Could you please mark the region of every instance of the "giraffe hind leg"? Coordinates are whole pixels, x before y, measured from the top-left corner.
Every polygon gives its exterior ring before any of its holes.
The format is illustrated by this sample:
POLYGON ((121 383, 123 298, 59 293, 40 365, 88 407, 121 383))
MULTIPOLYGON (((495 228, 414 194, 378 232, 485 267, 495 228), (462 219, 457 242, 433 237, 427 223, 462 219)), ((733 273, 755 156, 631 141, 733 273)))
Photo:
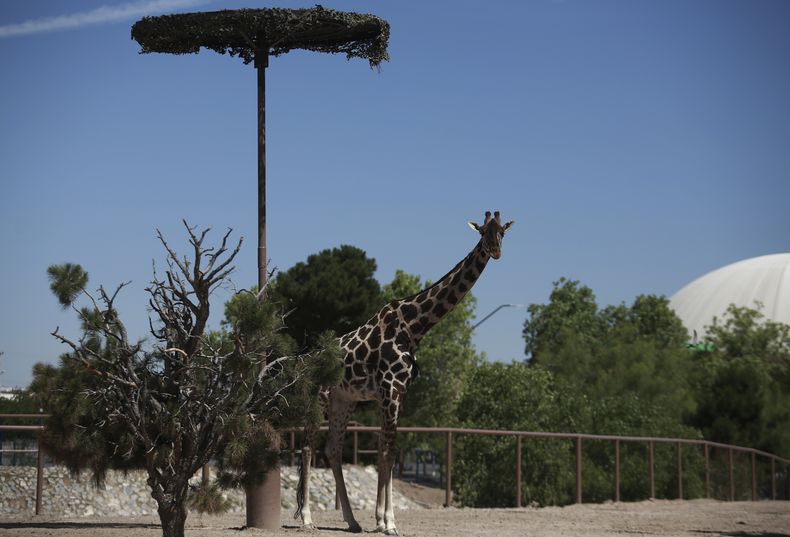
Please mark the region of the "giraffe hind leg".
POLYGON ((342 509, 344 519, 347 523, 351 532, 358 533, 363 530, 354 517, 349 500, 342 470, 342 456, 343 440, 347 423, 353 410, 354 403, 336 398, 332 398, 329 405, 329 436, 326 447, 326 453, 335 479, 337 495, 342 509))
POLYGON ((303 444, 301 456, 301 465, 299 469, 299 481, 297 487, 297 507, 293 517, 296 519, 301 518, 302 526, 307 529, 317 529, 312 520, 310 505, 310 495, 309 490, 310 470, 315 434, 315 430, 305 428, 305 440, 303 444))

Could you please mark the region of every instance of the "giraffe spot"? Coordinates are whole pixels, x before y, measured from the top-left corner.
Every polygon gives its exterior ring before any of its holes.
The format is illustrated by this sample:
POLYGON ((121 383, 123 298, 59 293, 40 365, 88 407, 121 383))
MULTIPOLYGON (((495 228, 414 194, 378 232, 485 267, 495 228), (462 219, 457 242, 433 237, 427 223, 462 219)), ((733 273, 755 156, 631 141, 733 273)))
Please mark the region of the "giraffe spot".
POLYGON ((421 311, 423 314, 428 312, 429 311, 430 311, 434 304, 433 300, 429 299, 427 300, 421 304, 421 311))
POLYGON ((341 348, 342 347, 346 347, 350 341, 352 337, 353 333, 349 333, 345 335, 340 339, 341 348))
POLYGON ((405 368, 405 366, 401 361, 397 361, 399 362, 396 362, 392 365, 391 370, 393 373, 397 373, 405 368))
POLYGON ((448 295, 447 299, 451 304, 455 304, 458 302, 458 298, 455 293, 451 292, 448 295))
POLYGON ((404 304, 401 308, 401 310, 403 317, 407 322, 412 320, 417 317, 418 311, 417 307, 413 304, 404 304))
POLYGON ((462 293, 463 293, 467 292, 469 288, 468 287, 465 283, 461 282, 458 287, 458 290, 462 293))
POLYGON ((434 297, 439 291, 439 288, 435 286, 431 288, 428 296, 430 297, 434 297))
POLYGON ((362 362, 365 360, 365 356, 367 355, 368 351, 364 345, 360 345, 356 350, 355 352, 355 356, 356 360, 362 362))
POLYGON ((464 279, 472 283, 476 280, 476 276, 471 271, 464 273, 464 279))
POLYGON ((457 272, 453 277, 451 281, 451 285, 456 286, 459 282, 461 277, 461 273, 459 272, 457 272))
POLYGON ((396 335, 395 339, 395 343, 400 346, 408 347, 410 342, 410 338, 409 334, 405 331, 401 331, 396 335))
POLYGON ((364 365, 361 363, 355 363, 353 367, 353 373, 355 377, 364 377, 366 374, 364 365))
POLYGON ((372 348, 378 348, 381 342, 381 330, 379 326, 377 326, 372 329, 370 334, 367 339, 367 344, 372 348))
POLYGON ((394 312, 390 311, 384 316, 383 321, 385 324, 389 324, 393 322, 395 320, 395 316, 394 312))
POLYGON ((439 300, 444 300, 444 299, 448 293, 448 289, 447 288, 443 288, 438 294, 436 298, 439 300))
POLYGON ((352 377, 352 367, 347 366, 346 368, 345 366, 344 376, 345 380, 349 381, 352 377))
POLYGON ((346 353, 345 357, 344 362, 347 365, 351 365, 354 361, 354 354, 351 352, 347 353, 346 353))
POLYGON ((367 326, 362 327, 359 332, 358 335, 361 340, 364 341, 371 330, 371 326, 365 325, 367 326))
POLYGON ((384 332, 384 340, 393 340, 396 334, 396 328, 395 324, 391 323, 386 326, 386 328, 384 332))
POLYGON ((485 267, 485 263, 482 261, 478 261, 476 264, 476 268, 478 272, 482 272, 485 267))
POLYGON ((441 317, 446 314, 448 310, 447 309, 442 303, 438 303, 434 309, 434 314, 439 317, 441 317))
POLYGON ((376 349, 370 353, 365 361, 366 369, 367 367, 368 372, 372 372, 379 366, 380 358, 380 354, 376 349))

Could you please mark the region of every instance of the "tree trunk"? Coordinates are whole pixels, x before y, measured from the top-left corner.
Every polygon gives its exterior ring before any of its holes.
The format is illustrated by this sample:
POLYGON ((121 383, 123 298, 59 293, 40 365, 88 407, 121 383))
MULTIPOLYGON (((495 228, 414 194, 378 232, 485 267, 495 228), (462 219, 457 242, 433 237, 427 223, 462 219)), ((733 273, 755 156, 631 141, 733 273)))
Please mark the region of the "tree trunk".
POLYGON ((187 517, 188 512, 185 501, 175 501, 175 500, 165 505, 159 504, 158 511, 162 527, 163 537, 184 537, 185 522, 187 517))

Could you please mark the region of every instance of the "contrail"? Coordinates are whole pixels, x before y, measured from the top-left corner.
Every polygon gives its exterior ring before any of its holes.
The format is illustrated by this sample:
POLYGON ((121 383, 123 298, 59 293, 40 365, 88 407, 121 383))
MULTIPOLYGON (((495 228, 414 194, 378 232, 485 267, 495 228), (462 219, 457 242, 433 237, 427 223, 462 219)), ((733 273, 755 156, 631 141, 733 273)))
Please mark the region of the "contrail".
POLYGON ((105 5, 86 12, 68 14, 25 21, 20 23, 0 26, 0 38, 20 36, 44 33, 58 30, 79 28, 85 26, 119 21, 166 11, 178 10, 206 3, 212 0, 150 0, 116 5, 105 5))

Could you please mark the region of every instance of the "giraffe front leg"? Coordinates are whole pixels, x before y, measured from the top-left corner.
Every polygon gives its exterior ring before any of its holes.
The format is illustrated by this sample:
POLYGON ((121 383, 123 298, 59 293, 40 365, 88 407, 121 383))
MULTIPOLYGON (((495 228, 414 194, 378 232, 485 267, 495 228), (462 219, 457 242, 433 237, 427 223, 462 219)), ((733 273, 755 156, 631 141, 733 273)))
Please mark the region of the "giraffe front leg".
POLYGON ((299 480, 297 487, 297 508, 293 518, 301 517, 302 526, 307 529, 317 529, 312 520, 310 505, 310 491, 309 487, 310 469, 312 458, 312 440, 313 434, 306 433, 306 441, 302 448, 300 473, 299 480))
POLYGON ((392 471, 394 460, 396 425, 396 420, 385 418, 379 442, 379 453, 378 486, 376 508, 376 519, 377 525, 375 531, 394 536, 399 535, 395 525, 394 509, 392 499, 392 471))

